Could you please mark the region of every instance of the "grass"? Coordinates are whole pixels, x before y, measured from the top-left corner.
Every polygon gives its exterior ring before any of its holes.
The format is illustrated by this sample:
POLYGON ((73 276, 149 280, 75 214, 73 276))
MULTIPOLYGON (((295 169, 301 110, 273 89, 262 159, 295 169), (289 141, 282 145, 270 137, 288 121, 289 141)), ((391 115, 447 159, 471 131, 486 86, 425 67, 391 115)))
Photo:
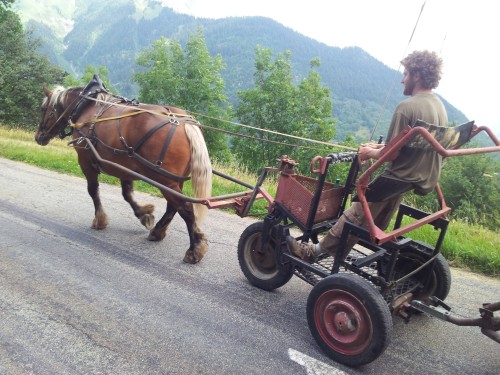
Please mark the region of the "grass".
MULTIPOLYGON (((491 276, 500 276, 500 234, 482 227, 459 221, 451 221, 442 248, 442 252, 451 265, 491 276)), ((67 141, 56 139, 52 140, 49 145, 42 147, 36 144, 33 133, 15 129, 11 129, 0 125, 0 157, 19 161, 61 173, 84 177, 78 165, 76 154, 72 148, 67 145, 67 141)), ((214 162, 213 168, 230 176, 254 185, 258 177, 247 172, 244 167, 237 165, 228 166, 221 163, 214 162)), ((243 187, 228 180, 214 175, 212 197, 247 190, 243 187)), ((424 226, 411 233, 411 237, 432 245, 436 243, 437 233, 431 226, 424 226)), ((155 188, 139 180, 135 185, 137 190, 157 196, 161 196, 160 192, 155 188)), ((267 213, 265 200, 257 200, 250 213, 253 216, 261 216, 267 213)), ((264 187, 271 195, 275 196, 276 180, 271 178, 266 180, 264 187)), ((118 185, 119 180, 111 176, 101 175, 100 182, 118 185)), ((184 187, 184 194, 192 196, 191 186, 188 180, 184 187)), ((232 208, 227 211, 234 212, 232 208)))
MULTIPOLYGON (((500 235, 495 232, 478 225, 471 225, 459 220, 451 220, 448 227, 442 247, 442 252, 451 266, 458 267, 491 276, 500 276, 500 235)), ((433 245, 436 244, 439 232, 429 225, 425 225, 410 233, 411 238, 433 245)), ((409 221, 403 219, 403 224, 408 224, 409 221)))

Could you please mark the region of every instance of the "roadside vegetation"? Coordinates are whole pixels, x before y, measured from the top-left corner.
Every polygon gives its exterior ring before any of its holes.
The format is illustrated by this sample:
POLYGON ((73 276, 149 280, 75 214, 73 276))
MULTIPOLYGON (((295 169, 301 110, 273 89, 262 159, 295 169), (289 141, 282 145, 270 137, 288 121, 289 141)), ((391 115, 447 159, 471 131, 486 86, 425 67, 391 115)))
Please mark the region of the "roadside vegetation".
MULTIPOLYGON (((496 231, 490 230, 481 225, 474 225, 460 219, 455 219, 450 222, 442 250, 445 257, 452 266, 463 268, 490 276, 500 276, 500 234, 496 231)), ((63 140, 55 139, 48 145, 43 147, 36 144, 33 133, 18 129, 14 129, 0 125, 0 157, 19 161, 43 168, 66 174, 83 177, 78 164, 75 151, 63 140)), ((253 184, 257 181, 257 174, 249 172, 241 165, 231 165, 215 162, 214 169, 248 183, 253 184)), ((215 176, 212 197, 246 190, 241 186, 227 180, 215 176)), ((431 226, 425 226, 412 233, 412 237, 421 241, 431 244, 435 244, 437 233, 431 226)), ((266 213, 266 200, 257 200, 250 215, 262 218, 266 213)), ((159 190, 139 180, 135 185, 136 190, 151 194, 156 196, 160 196, 159 190)), ((277 182, 271 178, 264 183, 264 188, 274 196, 277 182)), ((118 185, 119 181, 113 177, 101 175, 100 182, 118 185)), ((185 194, 191 195, 191 189, 188 182, 184 190, 185 194)), ((231 208, 226 210, 235 213, 231 208)), ((86 183, 82 179, 82 184, 86 183)))

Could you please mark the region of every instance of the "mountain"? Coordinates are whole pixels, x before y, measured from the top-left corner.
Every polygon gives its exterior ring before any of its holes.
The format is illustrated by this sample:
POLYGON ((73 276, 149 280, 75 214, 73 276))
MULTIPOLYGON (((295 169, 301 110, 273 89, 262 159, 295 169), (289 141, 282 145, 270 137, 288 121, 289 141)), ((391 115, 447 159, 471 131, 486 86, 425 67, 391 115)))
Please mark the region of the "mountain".
MULTIPOLYGON (((297 82, 307 76, 311 59, 319 57, 322 65, 318 69, 324 84, 330 88, 333 102, 333 114, 337 121, 337 139, 342 141, 347 134, 353 135, 360 141, 369 139, 373 131, 375 138, 386 133, 392 111, 401 99, 400 73, 388 67, 358 47, 341 48, 328 46, 294 31, 271 19, 263 17, 232 17, 214 20, 194 17, 177 13, 172 9, 163 5, 162 0, 115 0, 111 2, 96 0, 45 0, 43 6, 37 0, 18 0, 15 6, 24 24, 44 41, 43 51, 55 63, 63 67, 71 74, 80 74, 87 65, 104 66, 109 70, 109 79, 122 96, 136 97, 138 89, 130 79, 136 67, 135 62, 138 53, 160 37, 175 38, 182 44, 201 26, 209 50, 212 56, 220 54, 227 67, 221 74, 226 82, 226 93, 233 104, 237 104, 237 91, 252 88, 256 45, 271 49, 275 53, 282 53, 290 49, 293 69, 297 82)), ((464 114, 443 98, 451 122, 461 123, 467 120, 464 114)))

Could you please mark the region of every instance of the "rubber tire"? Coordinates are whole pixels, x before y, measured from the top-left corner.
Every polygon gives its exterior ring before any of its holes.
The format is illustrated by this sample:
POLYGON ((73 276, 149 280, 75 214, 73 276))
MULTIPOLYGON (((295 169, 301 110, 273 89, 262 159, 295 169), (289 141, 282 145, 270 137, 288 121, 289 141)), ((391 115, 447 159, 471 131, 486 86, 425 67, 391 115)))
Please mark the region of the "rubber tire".
MULTIPOLYGON (((427 289, 415 294, 413 298, 424 302, 425 303, 429 303, 428 297, 434 296, 443 301, 448 296, 451 286, 451 274, 449 266, 444 256, 440 253, 435 260, 433 271, 432 280, 427 289)), ((398 260, 396 263, 395 269, 401 273, 401 275, 407 274, 425 262, 426 260, 422 254, 412 251, 406 251, 402 250, 398 260), (407 258, 412 258, 411 260, 407 258)), ((413 276, 419 278, 420 272, 413 276)), ((425 270, 420 271, 425 273, 425 270)), ((422 273, 422 279, 424 276, 422 273)))
POLYGON ((325 278, 313 287, 307 302, 307 317, 309 328, 316 342, 329 357, 339 363, 355 367, 370 363, 381 355, 390 343, 393 327, 392 317, 387 304, 377 289, 367 281, 356 275, 350 274, 335 274, 325 278), (352 324, 350 331, 346 329, 349 323, 352 324))
POLYGON ((271 291, 284 285, 290 280, 293 275, 293 268, 291 264, 285 265, 275 263, 278 256, 274 254, 275 250, 275 240, 271 237, 269 243, 264 252, 260 252, 260 243, 264 226, 264 222, 258 222, 252 224, 245 229, 240 237, 238 244, 238 258, 241 270, 251 284, 263 290, 271 291))

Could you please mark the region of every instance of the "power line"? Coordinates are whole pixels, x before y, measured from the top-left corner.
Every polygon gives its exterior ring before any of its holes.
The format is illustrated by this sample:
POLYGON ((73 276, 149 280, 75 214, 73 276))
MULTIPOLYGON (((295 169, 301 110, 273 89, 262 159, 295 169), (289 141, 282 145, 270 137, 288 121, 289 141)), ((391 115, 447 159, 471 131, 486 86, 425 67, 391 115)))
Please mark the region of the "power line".
MULTIPOLYGON (((396 83, 397 78, 399 77, 399 73, 401 68, 401 63, 400 61, 398 68, 391 85, 389 90, 384 101, 383 105, 378 114, 376 123, 370 137, 370 141, 372 141, 376 130, 379 124, 382 117, 382 114, 386 107, 387 103, 393 92, 394 87, 396 83)), ((411 34, 402 57, 402 60, 406 56, 408 49, 411 43, 419 22, 421 16, 425 6, 426 1, 424 1, 411 34)))

